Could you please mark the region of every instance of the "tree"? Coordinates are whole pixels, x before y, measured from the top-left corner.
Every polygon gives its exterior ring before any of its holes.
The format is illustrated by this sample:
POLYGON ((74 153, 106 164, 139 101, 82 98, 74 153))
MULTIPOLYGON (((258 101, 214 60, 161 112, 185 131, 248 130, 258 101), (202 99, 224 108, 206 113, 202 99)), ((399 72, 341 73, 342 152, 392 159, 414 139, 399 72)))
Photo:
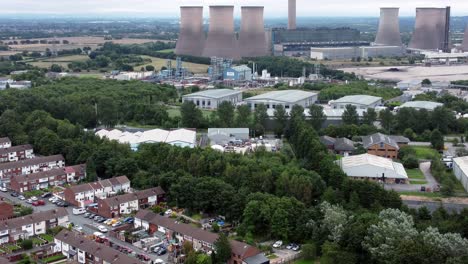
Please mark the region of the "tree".
POLYGON ((28 250, 33 248, 33 241, 29 239, 24 239, 26 240, 21 241, 21 247, 26 250, 28 250))
POLYGON ((386 131, 391 132, 394 121, 394 116, 391 111, 388 108, 380 112, 379 115, 381 122, 382 126, 386 131))
POLYGON ((332 205, 327 202, 323 202, 320 206, 320 210, 324 217, 322 221, 322 225, 329 233, 328 239, 336 243, 340 242, 343 233, 346 226, 348 222, 348 218, 347 213, 341 206, 332 205))
POLYGON ((302 257, 307 260, 315 260, 317 256, 317 249, 316 244, 312 243, 309 243, 302 245, 301 254, 302 257))
POLYGON ((254 114, 254 129, 255 131, 257 136, 262 135, 263 135, 265 129, 266 123, 266 122, 268 119, 267 107, 265 106, 266 105, 260 104, 256 107, 254 114))
POLYGON ((284 131, 286 128, 288 120, 288 115, 285 109, 282 105, 278 105, 275 109, 274 115, 275 123, 275 134, 279 137, 281 137, 283 135, 284 131))
POLYGON ((225 128, 232 127, 234 123, 235 112, 235 108, 233 104, 231 102, 225 101, 218 105, 218 108, 216 112, 220 123, 220 126, 225 128))
POLYGON ((235 122, 237 127, 242 128, 249 128, 251 125, 251 111, 249 106, 247 105, 239 105, 237 109, 236 122, 235 122))
POLYGON ((350 105, 346 105, 345 111, 343 112, 342 119, 344 124, 349 125, 358 125, 359 121, 359 116, 356 109, 356 106, 350 105))
POLYGON ((59 73, 63 71, 61 70, 63 70, 61 66, 57 64, 52 64, 50 68, 50 71, 52 72, 59 73))
POLYGON ((326 117, 323 110, 323 107, 319 105, 313 104, 311 105, 310 105, 308 109, 309 109, 310 121, 313 128, 317 131, 319 131, 322 127, 323 123, 326 121, 326 117))
POLYGON ((430 141, 433 148, 437 150, 442 150, 444 147, 444 138, 441 132, 437 129, 436 129, 432 131, 430 141))
POLYGON ((370 108, 365 112, 363 114, 363 124, 371 125, 375 124, 374 123, 377 119, 377 114, 375 110, 376 109, 370 108))
POLYGON ((186 101, 182 104, 181 108, 180 113, 181 111, 181 116, 182 126, 189 128, 199 128, 201 125, 203 121, 203 115, 200 109, 198 109, 196 105, 191 101, 186 101))
POLYGON ((154 71, 155 69, 156 68, 152 65, 148 65, 145 67, 146 71, 154 71))
POLYGON ((215 259, 215 263, 212 264, 223 264, 227 262, 231 257, 231 246, 229 241, 226 235, 222 233, 223 234, 220 234, 218 239, 214 242, 215 259))
POLYGON ((428 79, 427 78, 422 80, 422 85, 429 86, 433 83, 428 79))

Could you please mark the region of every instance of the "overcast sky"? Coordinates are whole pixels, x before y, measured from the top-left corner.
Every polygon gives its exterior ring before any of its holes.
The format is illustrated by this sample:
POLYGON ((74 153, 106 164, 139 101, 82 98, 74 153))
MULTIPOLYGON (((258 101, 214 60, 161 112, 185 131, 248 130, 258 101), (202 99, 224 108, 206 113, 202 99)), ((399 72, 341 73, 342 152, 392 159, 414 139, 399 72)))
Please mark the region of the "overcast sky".
MULTIPOLYGON (((3 14, 11 15, 18 14, 46 14, 69 15, 92 15, 96 14, 109 15, 141 16, 178 17, 178 7, 181 5, 204 5, 204 6, 220 4, 236 5, 236 7, 243 5, 260 5, 265 6, 265 12, 267 17, 287 17, 287 0, 1 0, 0 16, 3 14)), ((298 16, 304 17, 319 16, 379 16, 379 7, 389 6, 394 7, 401 7, 401 16, 414 16, 416 7, 443 7, 449 5, 452 7, 452 14, 456 16, 464 15, 468 15, 468 0, 347 0, 297 0, 298 10, 298 16)), ((239 13, 239 8, 237 8, 235 13, 239 13)))

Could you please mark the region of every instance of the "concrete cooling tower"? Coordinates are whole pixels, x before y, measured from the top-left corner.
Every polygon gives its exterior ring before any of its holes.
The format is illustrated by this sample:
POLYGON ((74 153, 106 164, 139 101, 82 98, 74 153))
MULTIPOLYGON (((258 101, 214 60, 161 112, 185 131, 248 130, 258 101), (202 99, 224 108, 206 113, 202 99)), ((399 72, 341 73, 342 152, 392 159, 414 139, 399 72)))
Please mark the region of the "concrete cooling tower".
POLYGON ((208 35, 202 55, 204 57, 218 57, 235 59, 239 59, 240 57, 237 41, 234 31, 234 6, 210 6, 210 22, 208 35))
POLYGON ((399 26, 399 8, 381 8, 379 26, 377 34, 375 41, 375 44, 379 45, 396 46, 402 46, 402 43, 399 26))
POLYGON ((181 12, 181 17, 180 32, 178 41, 177 41, 175 53, 178 55, 182 55, 201 56, 202 54, 205 42, 205 35, 203 29, 203 7, 195 6, 184 6, 180 8, 181 12))
POLYGON ((296 13, 296 0, 288 0, 288 29, 291 30, 295 30, 297 26, 296 23, 297 14, 296 13))
POLYGON ((264 26, 264 7, 242 7, 242 15, 241 28, 239 36, 239 52, 241 57, 252 57, 267 56, 267 47, 266 36, 264 26))
POLYGON ((449 7, 447 8, 416 8, 416 18, 415 29, 410 43, 408 47, 412 49, 433 50, 443 50, 445 53, 450 51, 449 47, 450 9, 449 7))

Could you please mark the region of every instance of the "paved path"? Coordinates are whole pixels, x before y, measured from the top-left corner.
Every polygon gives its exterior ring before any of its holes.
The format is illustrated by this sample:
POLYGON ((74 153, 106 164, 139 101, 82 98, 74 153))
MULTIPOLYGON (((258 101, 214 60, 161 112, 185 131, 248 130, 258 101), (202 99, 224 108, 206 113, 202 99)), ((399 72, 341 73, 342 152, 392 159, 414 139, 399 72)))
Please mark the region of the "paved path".
POLYGON ((385 184, 384 188, 387 190, 393 190, 399 192, 419 192, 421 189, 421 187, 429 187, 432 189, 437 188, 439 184, 438 183, 431 173, 430 166, 431 168, 431 162, 423 162, 421 163, 420 164, 420 169, 424 175, 427 182, 428 183, 423 185, 421 184, 385 184))

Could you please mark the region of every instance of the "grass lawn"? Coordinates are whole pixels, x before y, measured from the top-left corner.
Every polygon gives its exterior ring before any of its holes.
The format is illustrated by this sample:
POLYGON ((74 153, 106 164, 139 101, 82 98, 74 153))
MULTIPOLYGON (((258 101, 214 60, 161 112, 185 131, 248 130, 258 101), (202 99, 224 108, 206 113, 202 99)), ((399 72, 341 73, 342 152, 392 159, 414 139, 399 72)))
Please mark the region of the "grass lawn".
MULTIPOLYGON (((140 56, 144 59, 151 59, 152 62, 148 64, 141 65, 141 67, 146 67, 144 66, 150 65, 154 66, 157 71, 159 71, 163 66, 167 67, 167 59, 163 59, 150 56, 148 56, 142 55, 144 56, 140 56)), ((209 66, 208 65, 183 62, 183 67, 189 68, 188 69, 188 70, 194 73, 207 73, 208 68, 209 66)), ((172 59, 172 67, 176 68, 176 61, 172 59)))
POLYGON ((410 178, 410 184, 417 185, 424 185, 428 183, 426 180, 411 180, 410 178))
POLYGON ((43 234, 41 235, 40 236, 40 237, 49 242, 53 242, 54 241, 54 237, 51 235, 47 234, 43 234))
POLYGON ((50 68, 53 64, 57 64, 65 68, 67 68, 69 63, 76 61, 80 61, 83 62, 89 59, 90 58, 86 55, 72 55, 68 56, 59 57, 51 58, 46 58, 38 60, 33 62, 29 62, 31 65, 42 68, 50 68))
POLYGON ((314 264, 318 262, 313 260, 308 260, 302 259, 300 260, 298 260, 293 263, 296 264, 314 264))
POLYGON ((67 258, 64 255, 60 254, 58 254, 60 255, 52 256, 41 260, 45 263, 50 263, 60 260, 67 258))
POLYGON ((34 237, 32 238, 31 239, 33 243, 33 245, 37 245, 44 244, 46 243, 42 240, 38 238, 34 237))
MULTIPOLYGON (((178 108, 169 108, 167 110, 169 117, 173 118, 175 117, 179 117, 181 116, 180 109, 178 108)), ((210 114, 214 111, 205 110, 201 110, 205 118, 208 118, 212 115, 210 114)))
POLYGON ((189 216, 193 219, 199 221, 203 218, 202 217, 200 214, 195 214, 191 216, 189 216))
POLYGON ((439 157, 440 155, 437 151, 429 147, 415 146, 411 146, 411 148, 415 150, 417 159, 421 159, 428 160, 433 158, 434 157, 439 157))
POLYGON ((268 259, 274 259, 278 258, 278 256, 274 254, 271 254, 266 256, 268 259))
POLYGON ((169 53, 174 52, 174 49, 164 49, 166 50, 161 50, 157 52, 164 53, 169 53))
POLYGON ((407 174, 410 179, 419 179, 424 180, 425 178, 424 174, 422 173, 420 169, 406 169, 407 174))
POLYGON ((21 249, 22 248, 13 244, 6 244, 2 246, 9 251, 13 252, 13 251, 21 249))
POLYGON ((401 195, 418 196, 432 198, 443 198, 442 194, 440 193, 421 192, 399 192, 400 196, 401 195))

